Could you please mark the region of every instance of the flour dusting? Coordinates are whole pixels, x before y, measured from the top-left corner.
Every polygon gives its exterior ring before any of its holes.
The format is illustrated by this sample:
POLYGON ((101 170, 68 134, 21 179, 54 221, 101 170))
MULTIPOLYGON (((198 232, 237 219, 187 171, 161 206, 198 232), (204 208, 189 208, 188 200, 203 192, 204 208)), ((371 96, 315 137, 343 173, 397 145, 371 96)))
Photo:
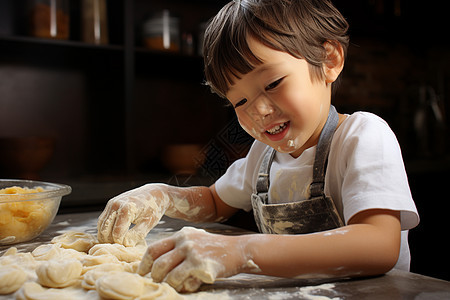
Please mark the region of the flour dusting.
POLYGON ((313 286, 301 287, 295 292, 276 292, 268 294, 268 299, 273 300, 294 299, 317 300, 339 300, 342 298, 331 296, 330 295, 336 292, 332 289, 336 286, 333 284, 323 284, 318 286, 313 286))

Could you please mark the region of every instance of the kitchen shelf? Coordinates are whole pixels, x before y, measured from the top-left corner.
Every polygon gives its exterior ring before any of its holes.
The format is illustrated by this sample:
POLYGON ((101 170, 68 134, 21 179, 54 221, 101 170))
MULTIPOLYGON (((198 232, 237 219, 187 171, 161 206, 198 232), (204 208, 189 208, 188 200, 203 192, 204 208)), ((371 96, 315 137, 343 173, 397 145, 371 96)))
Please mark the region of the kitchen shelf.
POLYGON ((81 41, 67 40, 61 40, 40 38, 36 37, 22 36, 0 36, 0 42, 26 46, 37 45, 43 46, 58 47, 76 48, 89 49, 96 49, 108 51, 123 51, 124 47, 120 45, 110 45, 112 44, 104 45, 99 45, 87 43, 81 41))
MULTIPOLYGON (((17 47, 44 47, 48 50, 69 50, 71 51, 86 50, 110 52, 118 52, 122 54, 125 50, 124 45, 113 45, 115 44, 102 45, 92 44, 80 41, 66 40, 55 40, 42 38, 23 36, 0 36, 0 44, 12 48, 17 47)), ((184 60, 197 63, 201 63, 203 59, 200 55, 189 55, 177 52, 168 52, 150 49, 140 46, 136 46, 133 50, 137 55, 150 57, 155 61, 170 59, 176 60, 175 63, 178 63, 184 60)))
POLYGON ((47 113, 39 106, 48 107, 60 102, 69 108, 59 110, 70 122, 60 117, 35 124, 33 115, 19 120, 6 117, 8 126, 0 130, 0 136, 29 135, 54 135, 59 141, 55 156, 43 174, 44 178, 73 178, 89 176, 124 176, 135 177, 142 173, 154 172, 155 164, 166 144, 181 142, 206 142, 230 120, 230 113, 222 110, 223 103, 203 85, 203 59, 198 55, 189 55, 145 49, 141 44, 139 30, 147 13, 167 7, 180 16, 187 15, 186 20, 180 23, 195 34, 196 23, 209 19, 227 1, 129 0, 108 2, 110 44, 99 45, 82 42, 80 35, 80 2, 71 1, 71 32, 69 40, 54 40, 28 36, 23 19, 26 0, 6 0, 0 7, 11 10, 0 14, 11 21, 10 32, 0 29, 0 79, 4 79, 2 98, 16 114, 26 105, 31 104, 35 114, 42 116, 47 113))

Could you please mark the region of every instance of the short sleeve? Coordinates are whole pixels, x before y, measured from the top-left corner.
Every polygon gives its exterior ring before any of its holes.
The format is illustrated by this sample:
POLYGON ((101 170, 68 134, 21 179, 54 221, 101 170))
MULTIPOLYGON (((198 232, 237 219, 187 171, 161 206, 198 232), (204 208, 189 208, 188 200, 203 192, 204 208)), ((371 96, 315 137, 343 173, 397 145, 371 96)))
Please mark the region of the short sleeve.
POLYGON ((359 113, 353 121, 343 123, 336 133, 336 140, 332 147, 333 155, 339 170, 341 180, 337 184, 336 188, 340 189, 344 217, 346 222, 353 216, 359 212, 370 209, 384 209, 400 211, 402 230, 408 230, 418 225, 419 217, 410 190, 407 176, 402 157, 401 150, 395 135, 384 120, 370 113, 359 113))
POLYGON ((255 141, 246 157, 236 161, 227 169, 226 173, 217 180, 215 184, 215 188, 217 193, 221 199, 223 201, 230 206, 248 211, 252 210, 251 197, 255 180, 255 171, 259 165, 262 158, 262 153, 267 146, 259 141, 255 141))

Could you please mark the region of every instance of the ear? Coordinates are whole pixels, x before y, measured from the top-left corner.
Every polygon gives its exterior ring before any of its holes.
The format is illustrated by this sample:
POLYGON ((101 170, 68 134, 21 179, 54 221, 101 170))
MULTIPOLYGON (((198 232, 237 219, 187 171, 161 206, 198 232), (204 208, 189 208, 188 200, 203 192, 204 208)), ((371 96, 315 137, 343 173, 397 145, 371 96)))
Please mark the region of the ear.
POLYGON ((325 61, 323 65, 323 69, 325 77, 326 84, 336 81, 336 80, 343 69, 345 60, 344 56, 344 52, 342 47, 340 43, 335 41, 328 41, 323 44, 326 51, 326 57, 325 61))

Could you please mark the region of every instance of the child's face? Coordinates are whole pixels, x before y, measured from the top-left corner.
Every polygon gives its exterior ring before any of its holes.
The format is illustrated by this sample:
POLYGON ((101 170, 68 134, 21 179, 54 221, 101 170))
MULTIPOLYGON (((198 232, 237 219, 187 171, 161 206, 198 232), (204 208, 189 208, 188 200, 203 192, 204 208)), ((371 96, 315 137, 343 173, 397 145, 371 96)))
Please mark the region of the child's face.
POLYGON ((254 138, 274 148, 280 152, 290 153, 293 157, 297 157, 306 149, 316 144, 322 128, 326 121, 331 99, 331 86, 327 85, 326 78, 322 80, 311 80, 308 64, 305 60, 296 58, 287 53, 274 50, 250 38, 249 43, 251 51, 264 62, 250 72, 235 80, 226 95, 234 107, 241 126, 254 138))

